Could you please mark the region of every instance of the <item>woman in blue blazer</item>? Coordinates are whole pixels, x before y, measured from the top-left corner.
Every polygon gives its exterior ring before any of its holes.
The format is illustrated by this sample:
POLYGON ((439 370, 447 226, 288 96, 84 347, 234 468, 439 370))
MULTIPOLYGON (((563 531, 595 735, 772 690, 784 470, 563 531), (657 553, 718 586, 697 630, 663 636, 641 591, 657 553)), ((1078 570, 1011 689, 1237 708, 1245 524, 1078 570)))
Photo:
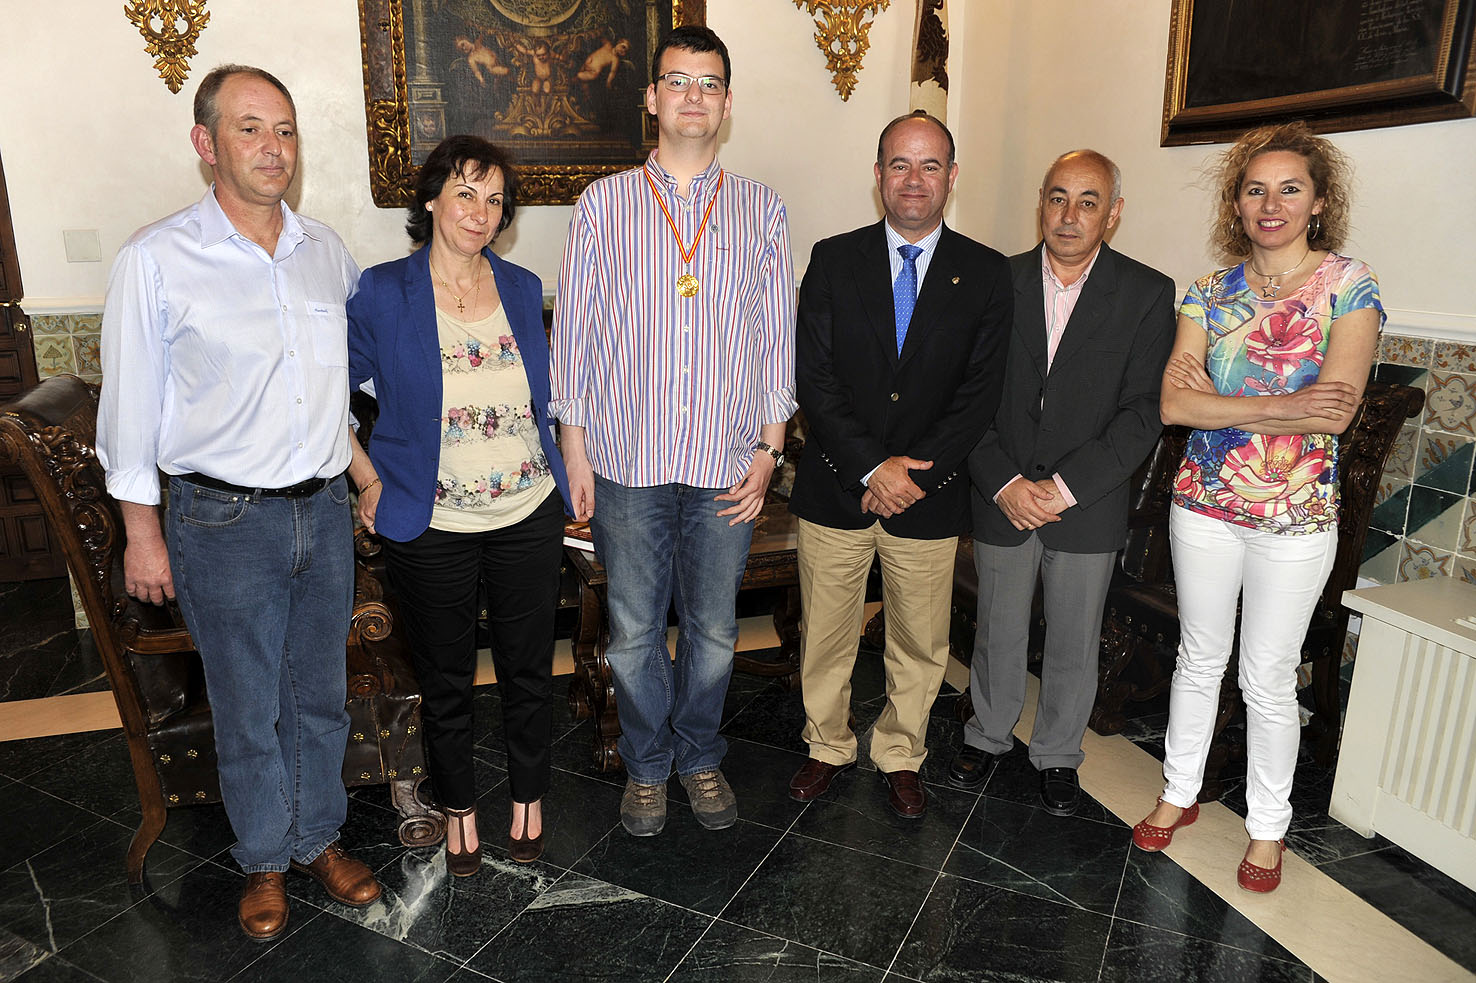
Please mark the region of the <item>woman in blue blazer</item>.
POLYGON ((397 595, 423 697, 422 716, 432 778, 447 819, 447 867, 458 877, 476 873, 482 856, 475 817, 472 714, 479 587, 486 593, 494 665, 504 704, 504 729, 512 803, 509 850, 512 859, 528 863, 542 854, 542 797, 550 784, 550 702, 555 613, 565 514, 571 512, 565 469, 554 439, 541 283, 532 272, 499 259, 489 248, 516 212, 517 175, 497 146, 473 136, 454 136, 435 147, 419 171, 406 229, 419 248, 409 256, 366 270, 348 306, 351 385, 371 384, 380 409, 368 451, 378 476, 359 495, 360 518, 383 542, 391 587, 397 595))

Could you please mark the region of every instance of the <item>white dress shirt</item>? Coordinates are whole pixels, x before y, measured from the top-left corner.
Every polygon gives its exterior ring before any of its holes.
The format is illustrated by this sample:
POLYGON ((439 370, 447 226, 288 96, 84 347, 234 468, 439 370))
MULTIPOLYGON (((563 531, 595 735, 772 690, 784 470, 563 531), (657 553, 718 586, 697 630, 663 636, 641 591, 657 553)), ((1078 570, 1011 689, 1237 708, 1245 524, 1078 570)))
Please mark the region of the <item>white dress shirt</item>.
POLYGON ((286 487, 314 477, 334 477, 349 466, 346 300, 355 287, 360 272, 339 237, 325 225, 292 212, 282 203, 283 226, 273 255, 235 230, 210 188, 199 202, 137 231, 121 248, 110 275, 102 326, 103 385, 98 420, 98 457, 106 470, 108 492, 121 501, 155 505, 160 499, 158 468, 169 474, 197 472, 230 483, 253 487, 286 487))

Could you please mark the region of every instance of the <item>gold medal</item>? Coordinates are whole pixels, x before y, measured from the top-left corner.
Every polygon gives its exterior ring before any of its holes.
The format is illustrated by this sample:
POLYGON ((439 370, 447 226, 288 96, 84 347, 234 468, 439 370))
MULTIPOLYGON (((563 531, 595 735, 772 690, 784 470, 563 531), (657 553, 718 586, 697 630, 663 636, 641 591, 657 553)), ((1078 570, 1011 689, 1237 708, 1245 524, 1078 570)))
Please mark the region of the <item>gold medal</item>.
MULTIPOLYGON (((714 192, 705 209, 696 237, 689 248, 683 244, 676 224, 649 171, 643 168, 643 172, 653 194, 661 208, 678 247, 683 263, 690 265, 697 249, 723 182, 724 173, 720 168, 714 192)), ((684 298, 692 298, 699 292, 700 286, 699 280, 689 271, 680 275, 676 282, 677 293, 684 298)))

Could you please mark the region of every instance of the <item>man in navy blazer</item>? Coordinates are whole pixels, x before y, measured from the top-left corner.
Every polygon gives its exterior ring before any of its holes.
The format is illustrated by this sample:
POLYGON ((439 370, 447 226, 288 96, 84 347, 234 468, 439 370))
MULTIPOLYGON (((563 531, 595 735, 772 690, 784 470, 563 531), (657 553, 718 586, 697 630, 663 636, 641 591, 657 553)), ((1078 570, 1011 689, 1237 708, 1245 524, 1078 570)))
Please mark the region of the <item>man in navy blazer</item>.
POLYGON ((957 175, 952 135, 938 119, 922 113, 897 118, 882 131, 875 172, 886 220, 816 244, 800 290, 796 372, 798 400, 806 418, 807 440, 790 503, 798 523, 798 562, 803 610, 801 669, 809 758, 790 782, 790 797, 805 802, 825 792, 835 775, 856 763, 858 742, 848 723, 850 680, 861 628, 866 580, 874 556, 881 555, 886 613, 887 705, 872 730, 870 758, 887 782, 889 805, 903 818, 922 817, 927 800, 917 772, 924 758, 927 720, 946 668, 953 568, 958 536, 970 529, 965 457, 983 434, 998 403, 1012 304, 1008 265, 1001 254, 942 225, 942 212, 957 175))
POLYGON ((1010 259, 1016 299, 1003 398, 992 425, 970 457, 979 615, 970 682, 974 715, 965 728, 965 746, 950 766, 950 784, 973 791, 984 784, 995 756, 1010 750, 1025 696, 1027 645, 1037 578, 1044 583, 1046 637, 1039 701, 1029 755, 1040 776, 1041 804, 1052 814, 1069 815, 1078 807, 1081 742, 1096 692, 1100 623, 1115 556, 1126 537, 1130 475, 1151 449, 1161 431, 1158 404, 1161 375, 1174 337, 1174 286, 1169 278, 1112 250, 1103 240, 1122 212, 1120 172, 1110 160, 1092 150, 1067 153, 1052 163, 1039 192, 1042 245, 1010 259))

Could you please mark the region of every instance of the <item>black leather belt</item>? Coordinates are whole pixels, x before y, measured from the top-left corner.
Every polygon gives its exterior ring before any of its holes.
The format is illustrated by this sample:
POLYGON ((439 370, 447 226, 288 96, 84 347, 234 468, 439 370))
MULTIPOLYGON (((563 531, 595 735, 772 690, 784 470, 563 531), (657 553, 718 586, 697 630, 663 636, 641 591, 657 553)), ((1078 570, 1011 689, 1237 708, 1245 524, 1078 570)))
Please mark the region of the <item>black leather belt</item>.
POLYGON ((220 491, 240 494, 244 496, 298 498, 312 496, 324 488, 335 478, 312 478, 291 486, 280 488, 247 487, 233 484, 198 473, 187 473, 175 476, 182 480, 204 487, 220 491))

